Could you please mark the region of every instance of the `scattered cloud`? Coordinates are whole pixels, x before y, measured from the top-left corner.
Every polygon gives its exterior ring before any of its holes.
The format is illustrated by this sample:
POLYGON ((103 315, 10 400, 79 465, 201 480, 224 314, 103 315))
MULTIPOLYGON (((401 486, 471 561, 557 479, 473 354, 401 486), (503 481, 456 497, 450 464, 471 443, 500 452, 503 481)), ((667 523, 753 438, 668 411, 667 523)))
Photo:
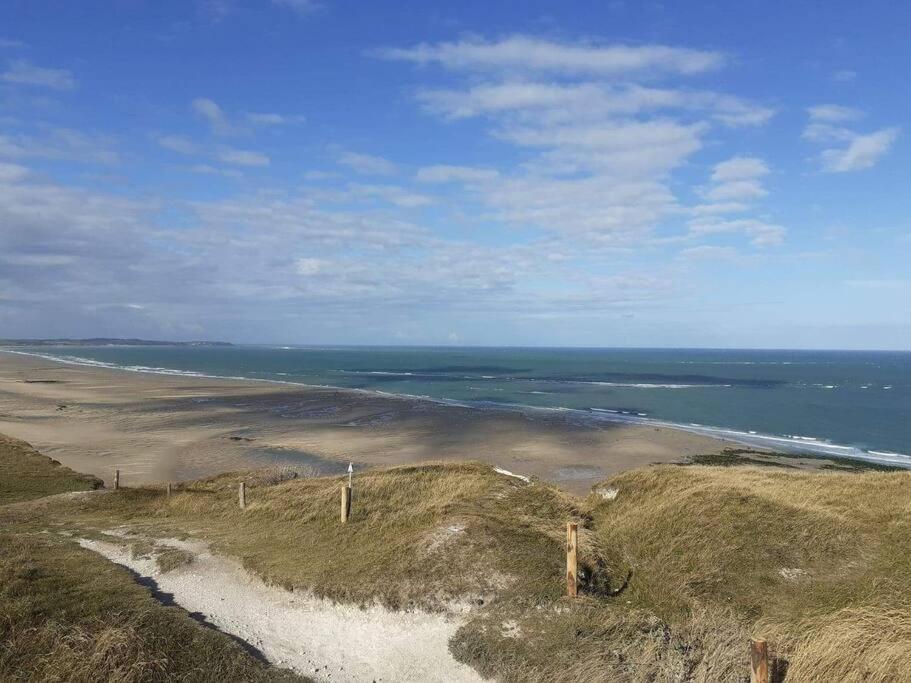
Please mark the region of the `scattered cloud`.
POLYGON ((191 108, 193 112, 207 121, 213 132, 219 135, 229 135, 234 133, 235 129, 229 121, 225 113, 219 105, 211 99, 205 98, 196 98, 191 103, 191 108))
POLYGON ((264 167, 270 165, 270 157, 260 152, 248 150, 243 150, 225 146, 218 147, 217 158, 221 161, 231 164, 236 165, 256 167, 264 167))
POLYGON ((492 42, 477 39, 433 44, 423 43, 411 48, 390 48, 378 51, 377 55, 386 59, 410 61, 421 65, 437 63, 449 69, 471 71, 545 72, 567 74, 617 75, 647 72, 675 73, 689 75, 719 68, 726 61, 722 53, 656 45, 630 46, 556 42, 529 36, 517 35, 492 42))
POLYGON ((69 70, 40 67, 24 59, 10 61, 6 71, 0 73, 0 80, 13 84, 42 87, 63 91, 75 89, 76 81, 69 70))
POLYGON ((679 253, 678 258, 684 260, 690 261, 709 260, 729 260, 737 257, 739 253, 736 248, 724 246, 720 246, 702 245, 703 246, 692 247, 684 249, 679 253))
POLYGON ((274 113, 259 113, 251 112, 246 114, 246 118, 249 123, 258 126, 280 126, 290 124, 304 123, 307 118, 301 115, 290 116, 274 113))
POLYGON ((192 141, 184 136, 174 135, 162 135, 157 138, 158 144, 163 148, 186 155, 194 155, 200 153, 198 146, 192 141))
POLYGON ((25 43, 19 40, 4 38, 0 38, 0 48, 5 49, 9 49, 25 47, 25 43))
POLYGON ((240 178, 244 175, 239 171, 235 169, 225 169, 205 164, 197 164, 190 167, 190 170, 195 173, 206 175, 217 175, 232 178, 240 178))
POLYGON ((23 159, 29 158, 63 160, 84 163, 111 165, 119 163, 120 156, 113 146, 113 140, 107 136, 87 134, 70 128, 54 127, 41 130, 42 135, 29 135, 25 134, 9 135, 0 134, 0 157, 23 159))
POLYGON ((846 172, 867 169, 873 167, 891 148, 899 135, 899 127, 890 127, 868 134, 863 135, 859 134, 852 137, 847 147, 829 149, 822 151, 821 158, 824 170, 831 172, 846 172))
POLYGON ((447 165, 435 165, 418 169, 415 178, 418 182, 427 183, 448 183, 457 182, 464 183, 483 182, 493 180, 499 177, 499 172, 494 169, 447 165))
POLYGON ((850 121, 859 119, 863 116, 863 112, 854 108, 832 104, 824 104, 811 107, 807 109, 811 121, 833 123, 850 121))
POLYGON ((337 160, 339 164, 347 167, 360 174, 367 175, 391 176, 397 173, 397 166, 392 162, 382 157, 346 151, 340 154, 337 160))
POLYGON ((825 104, 808 108, 809 121, 803 132, 803 139, 826 146, 819 155, 822 171, 839 173, 862 170, 873 167, 891 148, 899 137, 900 128, 893 126, 880 129, 870 133, 859 133, 843 124, 856 121, 862 117, 864 113, 859 110, 838 105, 825 104))
POLYGON ((635 84, 620 85, 588 81, 574 84, 533 82, 526 79, 473 86, 466 90, 426 90, 419 93, 419 97, 429 111, 454 119, 527 111, 536 112, 554 122, 568 118, 586 118, 594 120, 608 116, 626 116, 665 110, 682 109, 694 112, 706 112, 712 119, 731 127, 763 125, 775 114, 774 109, 736 97, 712 92, 649 87, 635 84))

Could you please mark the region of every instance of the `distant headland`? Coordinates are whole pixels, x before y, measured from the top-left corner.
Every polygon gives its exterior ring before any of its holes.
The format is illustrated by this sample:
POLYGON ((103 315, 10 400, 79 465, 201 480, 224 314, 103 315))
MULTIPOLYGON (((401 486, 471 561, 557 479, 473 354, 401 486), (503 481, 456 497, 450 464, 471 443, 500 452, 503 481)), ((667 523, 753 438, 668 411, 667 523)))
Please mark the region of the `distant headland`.
POLYGON ((0 347, 5 346, 165 346, 188 347, 228 347, 233 346, 230 342, 216 341, 187 341, 183 342, 173 341, 149 340, 130 338, 89 338, 83 339, 61 338, 59 339, 0 339, 0 347))

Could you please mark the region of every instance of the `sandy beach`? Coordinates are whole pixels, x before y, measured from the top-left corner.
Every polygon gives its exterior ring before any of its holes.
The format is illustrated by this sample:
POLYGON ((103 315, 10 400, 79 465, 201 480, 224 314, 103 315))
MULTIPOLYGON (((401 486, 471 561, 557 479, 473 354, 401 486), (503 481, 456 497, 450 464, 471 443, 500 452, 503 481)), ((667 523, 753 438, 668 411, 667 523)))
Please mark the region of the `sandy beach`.
POLYGON ((136 484, 195 478, 235 469, 281 465, 311 465, 322 473, 343 472, 350 459, 359 467, 410 463, 433 460, 480 460, 519 474, 541 477, 574 492, 585 493, 593 483, 616 472, 657 463, 682 461, 690 455, 716 453, 735 444, 664 427, 617 424, 591 424, 560 412, 529 415, 504 411, 486 411, 360 391, 304 387, 252 381, 161 375, 66 364, 31 356, 0 352, 0 432, 26 441, 75 470, 93 474, 110 483, 115 469, 120 469, 122 481, 136 484))

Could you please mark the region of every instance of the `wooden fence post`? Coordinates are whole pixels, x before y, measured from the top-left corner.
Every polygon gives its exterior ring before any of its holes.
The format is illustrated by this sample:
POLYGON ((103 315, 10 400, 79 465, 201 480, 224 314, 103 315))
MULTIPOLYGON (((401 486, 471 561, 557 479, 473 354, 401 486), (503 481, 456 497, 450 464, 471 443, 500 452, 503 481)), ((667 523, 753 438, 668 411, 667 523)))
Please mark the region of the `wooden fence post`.
POLYGON ((566 551, 567 571, 566 577, 567 581, 567 596, 574 598, 577 596, 578 584, 578 560, 577 556, 578 534, 578 524, 570 521, 567 525, 566 551))
POLYGON ((244 510, 246 506, 246 502, 245 491, 246 491, 245 482, 240 482, 239 487, 239 505, 240 509, 244 510))
POLYGON ((167 498, 170 498, 172 493, 172 486, 171 482, 168 482, 166 486, 166 494, 167 498))
POLYGON ((341 513, 340 515, 341 523, 347 523, 350 515, 352 502, 352 490, 350 486, 343 484, 341 490, 341 513))
POLYGON ((751 683, 769 683, 769 658, 767 642, 764 640, 750 640, 750 679, 751 683))
POLYGON ((113 487, 115 491, 119 489, 120 478, 120 474, 119 469, 115 469, 113 485, 113 487))

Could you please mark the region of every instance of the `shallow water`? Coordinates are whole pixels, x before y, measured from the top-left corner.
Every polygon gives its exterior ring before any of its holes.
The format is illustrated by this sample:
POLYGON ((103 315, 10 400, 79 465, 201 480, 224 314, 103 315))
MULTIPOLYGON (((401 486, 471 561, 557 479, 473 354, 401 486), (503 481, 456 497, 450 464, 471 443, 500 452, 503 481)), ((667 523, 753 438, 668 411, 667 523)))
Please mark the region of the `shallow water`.
MULTIPOLYGON (((601 349, 330 348, 239 346, 235 347, 39 347, 31 351, 68 360, 175 374, 210 375, 354 388, 427 397, 487 409, 572 409, 585 419, 675 424, 690 430, 778 448, 841 455, 858 455, 903 462, 889 453, 911 454, 911 352, 781 351, 657 349, 601 349)), ((289 408, 287 418, 313 417, 289 408)))

